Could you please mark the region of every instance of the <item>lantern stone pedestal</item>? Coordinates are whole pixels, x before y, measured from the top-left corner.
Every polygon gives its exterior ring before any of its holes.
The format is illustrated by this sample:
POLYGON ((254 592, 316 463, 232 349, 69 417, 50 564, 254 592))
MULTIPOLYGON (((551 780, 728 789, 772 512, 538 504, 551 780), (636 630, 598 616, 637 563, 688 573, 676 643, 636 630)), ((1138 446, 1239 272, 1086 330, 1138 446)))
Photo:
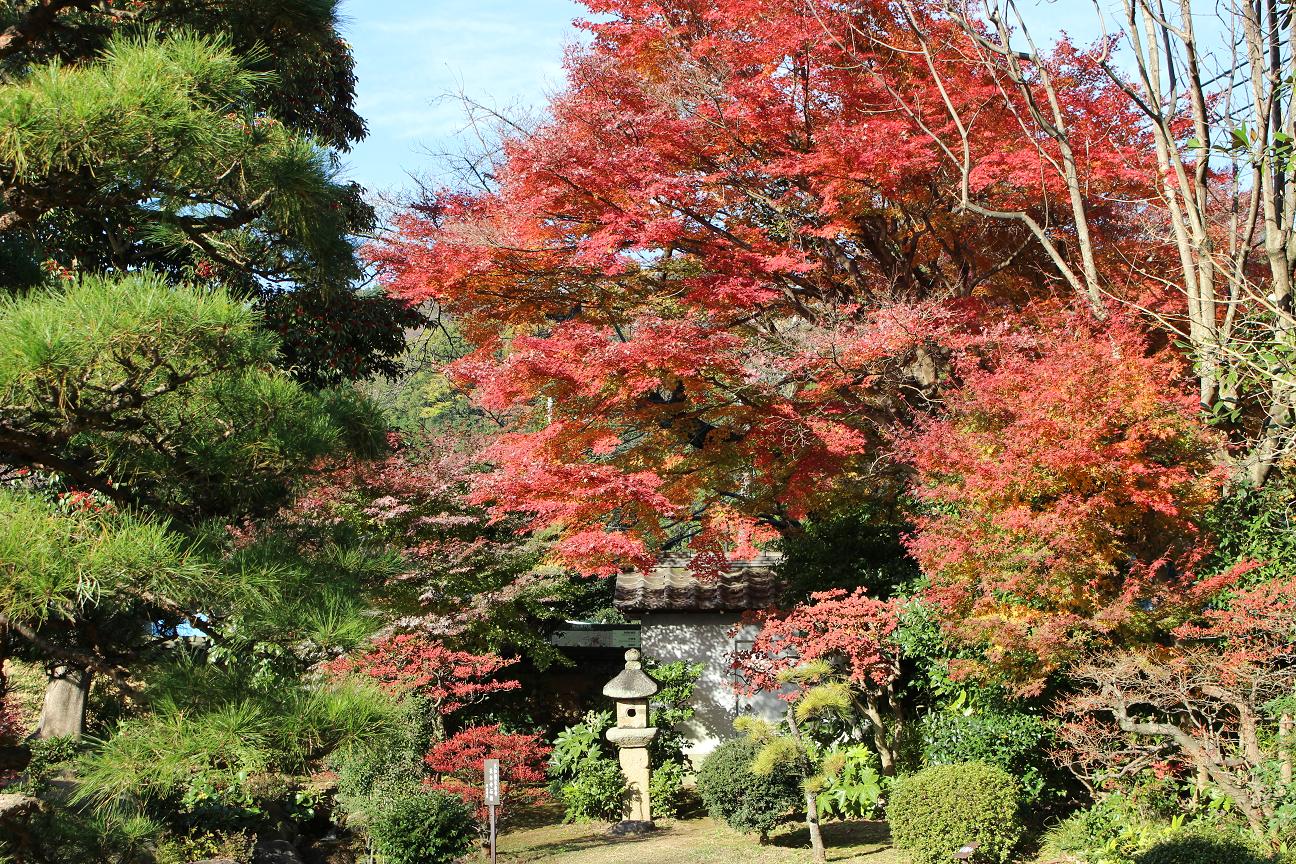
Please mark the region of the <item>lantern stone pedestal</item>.
POLYGON ((657 682, 642 671, 641 656, 639 650, 631 649, 625 653, 625 668, 603 688, 603 694, 616 701, 617 723, 605 733, 608 741, 617 747, 620 765, 627 782, 628 794, 622 821, 612 828, 613 834, 631 834, 653 830, 650 795, 650 771, 648 746, 659 730, 648 725, 649 698, 659 690, 657 682))

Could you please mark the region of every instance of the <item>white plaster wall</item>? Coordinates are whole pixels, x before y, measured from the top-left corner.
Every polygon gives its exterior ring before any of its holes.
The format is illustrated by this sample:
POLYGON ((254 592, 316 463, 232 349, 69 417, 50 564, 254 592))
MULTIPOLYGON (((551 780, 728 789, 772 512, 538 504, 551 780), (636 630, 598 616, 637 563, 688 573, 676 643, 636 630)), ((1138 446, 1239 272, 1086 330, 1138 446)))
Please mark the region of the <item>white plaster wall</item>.
POLYGON ((663 663, 683 660, 692 663, 703 662, 705 667, 694 694, 695 718, 682 726, 681 731, 690 742, 687 752, 696 764, 723 741, 736 736, 732 721, 741 714, 755 714, 775 722, 784 716, 785 704, 774 695, 740 696, 733 688, 734 677, 729 667, 730 655, 735 649, 749 647, 756 628, 748 624, 731 639, 730 633, 739 621, 739 615, 718 613, 646 613, 641 616, 641 644, 644 655, 663 663))

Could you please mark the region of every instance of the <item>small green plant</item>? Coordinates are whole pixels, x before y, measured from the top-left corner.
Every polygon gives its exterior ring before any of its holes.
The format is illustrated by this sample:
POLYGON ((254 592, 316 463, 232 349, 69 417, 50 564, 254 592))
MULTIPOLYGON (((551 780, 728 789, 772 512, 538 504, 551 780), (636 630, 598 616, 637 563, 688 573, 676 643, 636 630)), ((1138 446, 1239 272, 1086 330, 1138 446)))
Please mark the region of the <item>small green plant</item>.
POLYGON ((788 773, 775 773, 765 776, 758 776, 752 772, 752 765, 763 746, 747 739, 735 739, 722 744, 706 758, 698 772, 697 779, 698 792, 712 818, 722 821, 739 831, 758 833, 763 843, 772 830, 785 822, 803 803, 799 777, 788 773))
POLYGON ((378 803, 370 817, 367 832, 385 864, 451 864, 467 854, 477 833, 476 824, 467 805, 457 797, 436 791, 428 791, 416 786, 406 786, 378 803))
POLYGON ((859 819, 871 817, 877 808, 882 791, 882 779, 876 767, 877 757, 867 746, 857 744, 848 746, 832 745, 823 755, 825 773, 822 791, 816 797, 821 816, 842 819, 859 819))
POLYGON ((617 762, 603 755, 580 762, 573 776, 556 787, 553 792, 565 805, 565 822, 593 821, 617 822, 622 816, 627 787, 624 776, 617 762))
POLYGON ((1210 823, 1197 823, 1188 827, 1173 831, 1133 858, 1136 864, 1269 864, 1273 859, 1251 835, 1210 823))
POLYGON ((581 722, 568 727, 559 732, 553 742, 548 771, 550 779, 560 781, 574 778, 580 771, 580 767, 583 762, 606 755, 603 748, 603 735, 613 722, 611 711, 591 712, 587 713, 581 722))
POLYGON ((603 744, 604 733, 613 723, 610 711, 590 711, 581 722, 568 727, 558 734, 554 740, 548 771, 551 792, 565 805, 565 822, 620 820, 626 793, 626 783, 618 763, 610 757, 603 744))
POLYGON ((909 853, 913 864, 947 864, 956 850, 967 844, 978 843, 975 860, 1003 863, 1008 860, 1022 833, 1018 819, 1019 787, 1011 775, 999 768, 979 763, 934 766, 899 780, 892 791, 887 813, 896 847, 909 853))
POLYGON ((63 768, 70 767, 82 748, 82 743, 73 738, 37 738, 29 741, 30 759, 25 771, 27 778, 38 785, 43 783, 53 774, 63 768))
POLYGON ((670 761, 653 768, 649 786, 651 807, 653 818, 672 818, 678 816, 684 796, 684 777, 687 769, 680 762, 670 761))
POLYGON ((212 859, 227 860, 240 864, 251 864, 254 838, 246 832, 223 832, 195 831, 184 835, 168 835, 158 841, 156 855, 156 864, 185 864, 212 859))
POLYGON ((1048 831, 1044 838, 1043 849, 1046 857, 1077 859, 1090 864, 1131 864, 1140 853, 1184 827, 1186 818, 1181 814, 1159 814, 1155 810, 1150 813, 1125 794, 1113 793, 1103 798, 1089 808, 1075 812, 1048 831))

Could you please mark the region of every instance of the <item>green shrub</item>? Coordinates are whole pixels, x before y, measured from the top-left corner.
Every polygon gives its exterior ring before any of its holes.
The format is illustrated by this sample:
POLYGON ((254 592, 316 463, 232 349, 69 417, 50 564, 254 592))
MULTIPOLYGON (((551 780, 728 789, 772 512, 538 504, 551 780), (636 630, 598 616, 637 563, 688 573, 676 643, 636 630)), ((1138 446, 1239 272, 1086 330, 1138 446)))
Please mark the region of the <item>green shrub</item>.
POLYGON ((476 826, 470 810, 459 798, 439 792, 422 790, 417 787, 407 787, 376 804, 367 827, 370 838, 386 864, 451 864, 468 853, 476 835, 476 826))
POLYGON ((935 765, 979 762, 1000 767, 1018 779, 1024 799, 1031 803, 1063 794, 1048 757, 1054 724, 1033 715, 1012 711, 979 711, 972 713, 941 711, 924 716, 921 726, 923 765, 935 765))
POLYGON ((896 782, 886 811, 896 847, 910 853, 913 864, 946 864, 960 847, 970 842, 979 844, 976 860, 1006 862, 1022 833, 1018 820, 1019 788, 1013 777, 1000 768, 980 763, 933 766, 896 782))
POLYGON ((1141 853, 1184 828, 1184 815, 1167 815, 1159 801, 1142 794, 1138 800, 1126 794, 1114 793, 1108 795, 1089 808, 1075 812, 1048 831, 1044 838, 1042 850, 1046 859, 1058 858, 1084 861, 1088 864, 1132 864, 1141 853))
POLYGON ((550 789, 565 805, 565 822, 621 820, 627 790, 624 776, 617 762, 609 756, 603 745, 604 732, 613 724, 611 711, 590 711, 581 722, 568 727, 556 736, 547 771, 551 781, 550 789))
POLYGON ((605 731, 613 724, 612 711, 591 711, 586 713, 582 721, 564 729, 554 739, 547 773, 551 780, 559 784, 576 777, 583 762, 605 756, 602 742, 605 731))
POLYGON ((817 797, 818 814, 824 818, 853 819, 869 818, 874 815, 882 792, 882 779, 878 770, 877 757, 868 747, 859 744, 845 747, 834 745, 824 753, 826 780, 822 790, 817 797))
POLYGON ((1250 835, 1207 823, 1197 824, 1175 831, 1152 845, 1133 859, 1137 864, 1266 864, 1273 860, 1250 835))
POLYGON ((653 818, 672 818, 678 815, 684 792, 683 782, 687 769, 681 762, 669 761, 657 766, 652 769, 649 787, 651 808, 653 818))
POLYGON ((555 793, 565 805, 565 822, 584 821, 619 821, 622 817, 627 788, 624 776, 617 762, 607 757, 592 756, 576 764, 569 779, 556 784, 555 793))
POLYGON ((789 775, 785 772, 776 772, 768 776, 756 776, 751 769, 752 763, 762 746, 745 739, 736 739, 724 743, 706 758, 697 774, 697 789, 710 815, 740 831, 759 833, 763 841, 771 830, 783 823, 804 801, 798 778, 789 775))

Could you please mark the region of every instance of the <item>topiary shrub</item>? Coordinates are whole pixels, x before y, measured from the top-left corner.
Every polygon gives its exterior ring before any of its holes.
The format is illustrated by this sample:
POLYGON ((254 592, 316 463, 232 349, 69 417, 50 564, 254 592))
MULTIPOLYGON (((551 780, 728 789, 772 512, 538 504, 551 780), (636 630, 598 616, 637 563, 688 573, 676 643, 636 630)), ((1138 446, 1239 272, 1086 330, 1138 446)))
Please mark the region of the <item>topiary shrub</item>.
POLYGON ((766 776, 756 776, 750 767, 762 746, 745 739, 726 741, 705 759, 697 775, 697 790, 712 818, 722 821, 739 831, 758 833, 764 843, 770 831, 784 822, 804 801, 798 778, 779 772, 766 776))
POLYGON ((475 822, 467 805, 459 798, 441 792, 420 790, 416 787, 408 787, 375 804, 367 828, 374 846, 387 864, 451 864, 468 853, 477 834, 475 822))
POLYGON ((1135 864, 1268 864, 1273 860, 1252 837, 1209 824, 1197 824, 1182 829, 1160 840, 1134 858, 1135 864))
POLYGON ((896 782, 886 809, 896 847, 909 853, 913 864, 946 864, 963 844, 976 843, 980 846, 973 860, 1006 862, 1023 832, 1018 821, 1019 787, 1013 777, 999 768, 981 763, 933 766, 896 782))

